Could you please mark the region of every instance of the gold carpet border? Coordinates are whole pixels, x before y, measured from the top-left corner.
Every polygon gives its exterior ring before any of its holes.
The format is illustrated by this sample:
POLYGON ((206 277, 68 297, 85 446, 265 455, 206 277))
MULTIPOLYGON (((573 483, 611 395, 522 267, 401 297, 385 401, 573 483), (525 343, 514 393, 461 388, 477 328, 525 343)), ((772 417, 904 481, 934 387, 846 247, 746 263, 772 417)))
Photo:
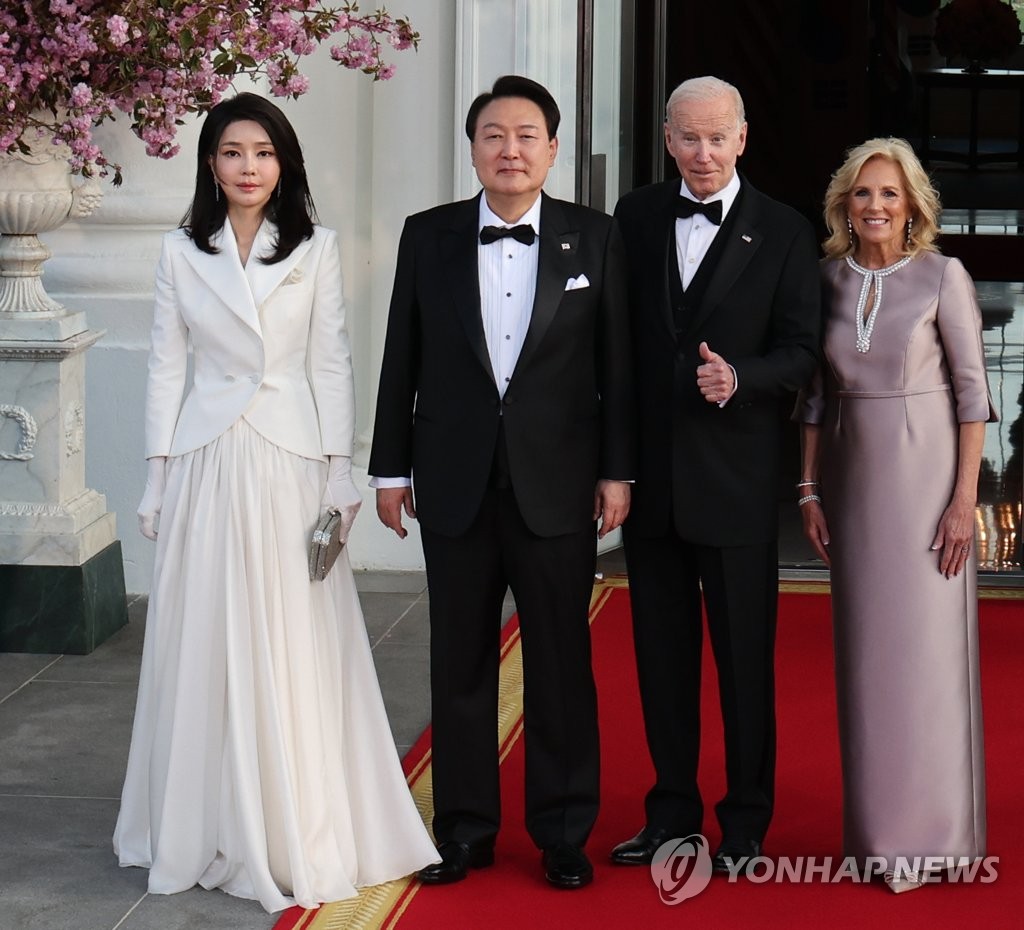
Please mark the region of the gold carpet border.
MULTIPOLYGON (((323 904, 317 911, 308 911, 293 930, 393 930, 420 888, 420 883, 411 877, 361 889, 357 898, 323 904)), ((503 646, 499 677, 498 737, 500 758, 503 763, 522 733, 522 708, 523 668, 520 635, 517 627, 503 646)), ((431 754, 428 748, 408 777, 411 792, 424 823, 429 826, 433 819, 431 754)), ((626 575, 609 575, 595 581, 590 603, 589 620, 592 624, 615 589, 629 588, 626 575)), ((779 593, 830 594, 829 581, 779 581, 779 593)), ((1024 588, 984 588, 978 591, 980 599, 1024 600, 1024 588)))

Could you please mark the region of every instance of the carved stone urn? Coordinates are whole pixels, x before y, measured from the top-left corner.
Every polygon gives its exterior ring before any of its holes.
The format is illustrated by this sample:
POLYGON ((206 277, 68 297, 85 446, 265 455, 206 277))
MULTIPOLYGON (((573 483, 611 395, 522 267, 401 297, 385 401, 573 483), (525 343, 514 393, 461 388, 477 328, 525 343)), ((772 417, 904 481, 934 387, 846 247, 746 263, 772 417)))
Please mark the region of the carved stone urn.
POLYGON ((38 238, 38 234, 56 229, 69 219, 89 216, 102 200, 102 191, 95 179, 85 179, 74 185, 67 157, 70 153, 66 146, 54 145, 39 133, 31 154, 0 153, 0 292, 0 319, 42 320, 56 318, 66 314, 65 308, 47 295, 42 283, 42 264, 53 254, 38 238))
POLYGON ((30 143, 36 155, 0 154, 0 578, 0 652, 87 653, 126 622, 123 567, 114 514, 107 511, 105 496, 85 486, 85 353, 104 333, 89 330, 83 313, 70 312, 47 295, 42 284, 42 266, 52 253, 37 237, 73 218, 88 216, 99 204, 102 194, 96 181, 73 182, 65 148, 42 141, 30 143))

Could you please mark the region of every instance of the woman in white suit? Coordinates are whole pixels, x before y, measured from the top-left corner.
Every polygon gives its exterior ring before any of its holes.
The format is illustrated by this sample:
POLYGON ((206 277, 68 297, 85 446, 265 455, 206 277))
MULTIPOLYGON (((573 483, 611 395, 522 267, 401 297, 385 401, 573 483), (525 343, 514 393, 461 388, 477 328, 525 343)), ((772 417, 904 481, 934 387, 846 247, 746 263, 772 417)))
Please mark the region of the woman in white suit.
POLYGON ((306 555, 312 529, 328 504, 342 509, 346 536, 362 500, 350 474, 354 427, 353 382, 336 233, 316 225, 299 142, 281 110, 257 95, 242 94, 211 109, 200 133, 195 195, 181 228, 166 235, 158 267, 146 408, 147 487, 139 509, 140 528, 157 546, 133 736, 114 843, 121 864, 149 867, 149 891, 168 894, 199 885, 258 900, 269 911, 351 897, 357 888, 405 876, 437 858, 408 791, 387 723, 349 564, 344 551, 325 581, 309 582, 306 555), (194 373, 186 394, 187 350, 192 345, 194 373))

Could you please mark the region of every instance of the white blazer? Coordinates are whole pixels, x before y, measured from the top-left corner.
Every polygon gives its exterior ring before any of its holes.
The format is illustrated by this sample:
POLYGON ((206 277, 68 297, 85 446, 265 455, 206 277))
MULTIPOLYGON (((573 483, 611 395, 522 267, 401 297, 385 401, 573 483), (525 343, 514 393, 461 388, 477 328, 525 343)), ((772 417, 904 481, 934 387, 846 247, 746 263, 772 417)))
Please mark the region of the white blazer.
POLYGON ((156 276, 154 318, 146 400, 146 457, 178 455, 200 448, 227 431, 241 416, 272 443, 298 455, 319 460, 330 455, 352 455, 354 438, 354 394, 350 347, 346 329, 339 253, 336 232, 317 226, 311 239, 301 242, 285 260, 268 266, 257 259, 271 253, 276 229, 265 221, 256 235, 247 265, 243 268, 229 221, 220 232, 210 241, 221 250, 216 256, 199 250, 181 229, 165 234, 156 276), (185 400, 188 343, 192 345, 194 364, 193 380, 185 400))

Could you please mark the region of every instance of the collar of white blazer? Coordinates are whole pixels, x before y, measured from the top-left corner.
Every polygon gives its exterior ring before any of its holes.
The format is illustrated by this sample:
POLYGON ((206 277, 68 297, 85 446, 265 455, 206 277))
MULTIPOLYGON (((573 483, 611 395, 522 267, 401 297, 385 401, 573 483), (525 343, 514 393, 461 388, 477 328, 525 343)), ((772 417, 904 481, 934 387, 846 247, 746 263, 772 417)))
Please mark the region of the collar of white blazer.
POLYGON ((187 259, 211 290, 256 333, 261 333, 258 307, 280 286, 296 284, 301 285, 302 281, 292 281, 296 267, 312 247, 313 239, 304 240, 282 261, 269 265, 259 261, 259 256, 272 253, 277 230, 269 220, 262 223, 255 238, 247 265, 243 267, 239 258, 237 243, 230 222, 226 221, 220 232, 211 238, 211 243, 220 250, 217 254, 210 254, 193 247, 184 253, 187 259))

